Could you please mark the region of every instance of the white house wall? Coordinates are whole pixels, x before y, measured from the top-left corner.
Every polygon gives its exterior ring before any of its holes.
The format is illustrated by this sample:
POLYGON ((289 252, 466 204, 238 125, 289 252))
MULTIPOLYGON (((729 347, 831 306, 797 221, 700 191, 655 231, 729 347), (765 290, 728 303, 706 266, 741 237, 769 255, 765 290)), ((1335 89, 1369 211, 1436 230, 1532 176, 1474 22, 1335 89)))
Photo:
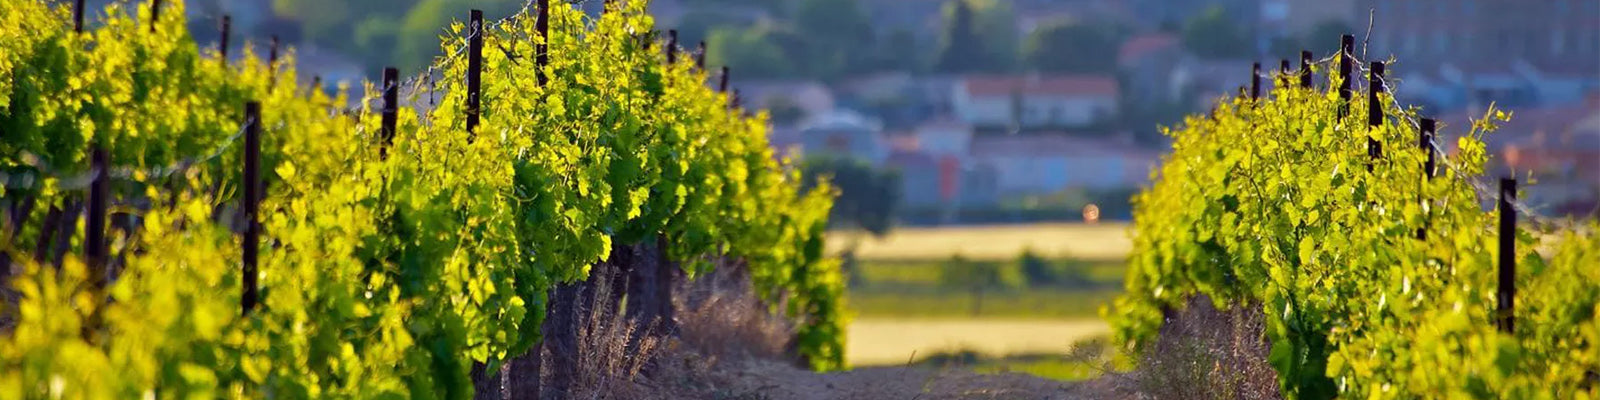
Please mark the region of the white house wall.
MULTIPOLYGON (((1064 96, 1030 95, 1023 99, 1022 125, 1030 127, 1049 126, 1082 126, 1092 124, 1103 118, 1108 118, 1116 113, 1116 100, 1106 96, 1064 96)), ((956 110, 961 119, 974 125, 985 126, 1001 126, 1010 125, 1014 114, 1013 107, 1013 99, 1009 96, 983 96, 973 97, 959 94, 956 100, 956 110)))

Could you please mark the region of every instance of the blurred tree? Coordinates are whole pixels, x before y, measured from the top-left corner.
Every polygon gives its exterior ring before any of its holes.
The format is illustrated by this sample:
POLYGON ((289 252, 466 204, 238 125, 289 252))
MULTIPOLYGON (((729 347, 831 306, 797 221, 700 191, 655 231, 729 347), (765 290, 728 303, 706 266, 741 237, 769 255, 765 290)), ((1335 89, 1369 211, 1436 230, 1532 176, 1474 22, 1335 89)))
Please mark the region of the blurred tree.
MULTIPOLYGON (((315 0, 272 0, 274 14, 293 18, 301 22, 304 37, 314 40, 325 41, 331 38, 348 37, 351 32, 351 22, 358 14, 363 5, 374 2, 361 0, 339 1, 315 0)), ((408 4, 397 5, 396 9, 405 10, 412 2, 401 2, 408 4)), ((380 4, 390 2, 375 2, 380 4)))
POLYGON ((872 62, 874 39, 870 20, 857 0, 801 0, 796 6, 793 20, 796 30, 805 41, 805 57, 797 59, 791 58, 790 62, 802 63, 808 76, 813 78, 830 79, 861 69, 870 68, 872 62))
MULTIPOLYGON (((371 47, 365 59, 387 60, 385 65, 397 65, 404 71, 415 71, 423 68, 431 62, 433 58, 441 54, 440 37, 446 35, 451 22, 466 20, 470 9, 483 9, 486 22, 507 16, 521 9, 522 3, 517 1, 495 0, 421 0, 405 14, 394 34, 393 47, 386 49, 371 47)), ((380 42, 381 38, 376 36, 366 39, 375 43, 380 42)), ((372 14, 375 18, 381 18, 381 14, 372 14)))
POLYGON ((1248 40, 1247 32, 1240 28, 1238 23, 1229 19, 1220 5, 1213 5, 1186 22, 1182 30, 1181 40, 1186 49, 1198 56, 1210 59, 1238 58, 1247 57, 1252 53, 1252 41, 1248 40))
POLYGON ((789 97, 783 96, 771 96, 765 101, 772 123, 776 125, 785 126, 791 126, 797 123, 805 117, 805 111, 789 97))
POLYGON ((687 48, 691 48, 700 41, 707 41, 712 30, 718 28, 747 28, 752 24, 737 16, 724 12, 720 12, 714 9, 696 8, 687 12, 677 20, 676 27, 679 33, 680 42, 687 48))
POLYGON ((982 312, 982 302, 984 295, 990 292, 1012 289, 1023 285, 1022 278, 1014 269, 1007 268, 1008 263, 970 261, 957 252, 946 262, 942 269, 939 281, 942 287, 955 290, 967 290, 972 297, 972 316, 980 316, 982 312))
POLYGON ((1339 39, 1341 35, 1354 33, 1352 26, 1337 20, 1327 20, 1315 24, 1301 39, 1302 45, 1308 47, 1304 48, 1319 53, 1332 53, 1332 49, 1337 49, 1339 39))
MULTIPOLYGON (((1268 60, 1275 59, 1286 59, 1291 61, 1291 68, 1297 68, 1298 62, 1299 52, 1304 49, 1308 49, 1303 41, 1299 38, 1292 36, 1283 36, 1270 39, 1268 47, 1268 60)), ((1268 63, 1263 63, 1263 69, 1268 68, 1268 63)))
POLYGON ((945 5, 944 18, 944 31, 941 37, 939 54, 935 67, 937 71, 951 73, 998 72, 1011 70, 1016 63, 1018 42, 1014 17, 1008 3, 991 0, 953 0, 945 5))
MULTIPOLYGON (((351 38, 356 45, 371 52, 381 49, 388 49, 390 53, 398 49, 398 40, 402 25, 395 23, 393 19, 382 17, 369 17, 354 24, 354 28, 351 38)), ((386 57, 381 57, 386 62, 393 62, 393 55, 386 57)))
POLYGON ((831 181, 841 192, 835 202, 829 222, 849 229, 858 229, 879 237, 886 235, 890 231, 901 193, 900 176, 895 171, 879 169, 862 160, 845 157, 820 156, 807 158, 802 164, 802 175, 809 177, 830 177, 831 181))
POLYGON ((879 43, 877 53, 877 70, 892 70, 918 72, 924 71, 925 63, 917 51, 920 47, 914 34, 908 30, 897 29, 884 38, 879 43))
POLYGON ((794 72, 789 53, 777 43, 781 36, 774 26, 766 23, 745 28, 714 28, 708 36, 707 62, 709 66, 730 66, 738 77, 759 79, 788 76, 794 72))
POLYGON ((1026 279, 1028 285, 1036 287, 1057 284, 1057 275, 1050 262, 1041 257, 1030 247, 1025 247, 1019 256, 1017 262, 1022 274, 1026 279))
POLYGON ((1119 42, 1119 37, 1112 27, 1098 26, 1073 21, 1056 21, 1037 29, 1030 34, 1024 44, 1024 56, 1029 66, 1043 72, 1070 73, 1112 73, 1116 71, 1119 42))

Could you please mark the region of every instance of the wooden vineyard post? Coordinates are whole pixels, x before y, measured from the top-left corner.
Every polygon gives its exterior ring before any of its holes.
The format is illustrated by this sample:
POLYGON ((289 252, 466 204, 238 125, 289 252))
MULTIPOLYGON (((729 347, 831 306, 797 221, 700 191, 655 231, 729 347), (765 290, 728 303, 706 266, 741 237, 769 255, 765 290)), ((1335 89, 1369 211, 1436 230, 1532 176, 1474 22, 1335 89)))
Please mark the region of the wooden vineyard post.
POLYGON ((279 47, 280 43, 279 38, 277 35, 270 36, 269 49, 269 60, 268 64, 269 72, 269 82, 268 91, 270 94, 276 84, 276 77, 279 54, 279 47))
MULTIPOLYGON (((1426 181, 1430 181, 1434 178, 1435 162, 1435 153, 1431 144, 1436 130, 1436 123, 1434 119, 1422 118, 1419 123, 1419 146, 1426 154, 1426 158, 1424 163, 1423 174, 1426 181)), ((1427 204, 1428 200, 1424 197, 1420 201, 1423 208, 1424 217, 1423 226, 1418 229, 1416 235, 1419 240, 1426 240, 1429 223, 1425 218, 1429 211, 1427 204)))
MULTIPOLYGON (((549 64, 549 18, 550 0, 538 0, 537 4, 536 25, 536 29, 541 39, 536 45, 536 72, 537 82, 540 87, 546 87, 548 80, 545 69, 549 64)), ((479 52, 481 47, 482 40, 480 36, 478 43, 479 52)), ((480 19, 479 24, 481 27, 481 13, 479 17, 480 19)))
POLYGON ((258 238, 260 227, 258 220, 258 211, 262 187, 259 174, 261 122, 259 102, 252 101, 245 104, 246 126, 245 130, 243 178, 243 203, 242 208, 246 218, 242 248, 243 272, 243 294, 241 298, 242 312, 248 315, 259 303, 258 276, 257 269, 259 245, 258 238))
POLYGON ((1259 99, 1260 91, 1261 62, 1253 62, 1252 67, 1251 74, 1250 99, 1254 101, 1259 99))
POLYGON ((1313 56, 1311 51, 1301 51, 1301 56, 1299 74, 1299 82, 1301 87, 1307 89, 1312 88, 1312 76, 1311 65, 1313 56))
POLYGON ((466 129, 469 134, 469 139, 475 137, 476 129, 480 122, 482 52, 484 29, 482 10, 472 9, 469 16, 468 62, 466 81, 466 129))
POLYGON ((1516 291, 1515 277, 1516 273, 1515 256, 1516 214, 1512 204, 1516 196, 1516 180, 1512 178, 1502 178, 1500 182, 1499 204, 1498 205, 1500 217, 1499 230, 1499 262, 1496 317, 1497 325, 1503 333, 1514 333, 1514 299, 1516 291))
MULTIPOLYGON (((1373 61, 1370 66, 1368 106, 1368 126, 1372 129, 1380 128, 1383 124, 1384 117, 1380 95, 1385 93, 1385 87, 1383 83, 1385 71, 1385 66, 1383 62, 1373 61)), ((1382 144, 1369 136, 1367 141, 1369 158, 1368 167, 1369 172, 1372 171, 1377 160, 1382 158, 1382 144)))
POLYGON ((1339 54, 1339 75, 1341 79, 1339 90, 1341 100, 1338 117, 1341 119, 1349 115, 1349 104, 1352 99, 1353 94, 1352 89, 1352 73, 1353 41, 1354 39, 1352 35, 1346 34, 1341 36, 1341 40, 1339 54))
POLYGON ((107 256, 106 237, 107 199, 109 188, 109 169, 108 154, 102 146, 96 145, 91 151, 91 170, 94 175, 89 192, 84 251, 90 273, 90 284, 97 290, 104 290, 107 282, 107 256))
POLYGON ((729 83, 730 75, 730 67, 725 66, 721 68, 721 75, 718 90, 719 93, 727 93, 729 83))
POLYGON ((156 32, 157 22, 159 21, 161 6, 162 8, 162 0, 152 0, 150 3, 150 20, 148 21, 150 33, 156 32))
POLYGON ((668 30, 668 42, 666 52, 667 62, 669 66, 675 64, 677 61, 678 35, 678 31, 676 29, 668 30))
POLYGON ((382 93, 383 103, 380 133, 383 142, 380 146, 380 158, 387 158, 387 149, 393 145, 393 139, 396 133, 398 106, 398 89, 399 83, 398 79, 399 73, 396 67, 388 67, 383 70, 382 81, 382 93))
POLYGON ((1276 89, 1281 89, 1288 86, 1290 81, 1290 61, 1287 59, 1280 59, 1279 79, 1275 80, 1274 87, 1276 89))
POLYGON ((1424 174, 1427 179, 1432 180, 1436 175, 1436 157, 1437 153, 1432 145, 1436 134, 1436 123, 1435 119, 1425 118, 1420 120, 1420 145, 1426 153, 1426 158, 1424 166, 1424 174))
POLYGON ((73 201, 67 203, 66 209, 63 215, 64 220, 58 227, 52 253, 52 259, 55 265, 59 266, 64 262, 64 258, 70 249, 72 236, 76 233, 77 220, 84 211, 84 204, 80 201, 73 201))
MULTIPOLYGON (((56 229, 60 225, 63 212, 60 206, 52 203, 47 211, 41 226, 36 242, 34 252, 34 257, 36 262, 43 263, 49 260, 52 239, 56 229)), ((56 267, 59 272, 59 264, 56 267)))
POLYGON ((85 4, 84 0, 75 0, 73 9, 74 29, 75 33, 82 33, 83 27, 83 22, 85 11, 85 4))
POLYGON ((699 41, 695 54, 695 61, 696 69, 702 71, 705 69, 706 61, 706 52, 707 47, 705 41, 699 41))
POLYGON ((229 38, 231 27, 231 16, 224 15, 221 20, 220 26, 219 49, 220 59, 224 66, 228 64, 228 56, 229 38))

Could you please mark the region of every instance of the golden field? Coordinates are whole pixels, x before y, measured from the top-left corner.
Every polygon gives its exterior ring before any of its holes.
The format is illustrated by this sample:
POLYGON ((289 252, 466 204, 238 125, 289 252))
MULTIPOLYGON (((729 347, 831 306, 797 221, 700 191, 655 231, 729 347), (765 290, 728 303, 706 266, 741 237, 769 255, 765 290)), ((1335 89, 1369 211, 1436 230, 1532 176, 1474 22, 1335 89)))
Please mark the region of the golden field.
POLYGON ((828 250, 830 254, 838 254, 847 247, 853 237, 862 236, 856 257, 863 260, 915 260, 944 259, 958 252, 969 259, 994 261, 1015 259, 1024 248, 1031 248, 1042 257, 1093 260, 1121 260, 1132 250, 1128 223, 1053 223, 1045 224, 912 228, 897 228, 888 236, 881 239, 850 232, 830 232, 828 236, 828 250))

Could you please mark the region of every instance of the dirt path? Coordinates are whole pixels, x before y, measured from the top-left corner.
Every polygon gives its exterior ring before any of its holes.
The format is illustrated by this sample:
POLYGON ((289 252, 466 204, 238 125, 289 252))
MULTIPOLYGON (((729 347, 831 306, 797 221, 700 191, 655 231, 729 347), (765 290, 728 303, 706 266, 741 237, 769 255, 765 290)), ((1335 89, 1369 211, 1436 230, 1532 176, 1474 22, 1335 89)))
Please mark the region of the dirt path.
POLYGON ((1116 391, 1105 380, 1086 382, 1061 382, 1020 374, 982 375, 955 369, 942 370, 916 367, 875 367, 837 373, 817 374, 780 363, 752 361, 724 369, 725 387, 717 391, 730 399, 815 400, 853 399, 870 400, 919 399, 1094 399, 1117 398, 1116 391))

